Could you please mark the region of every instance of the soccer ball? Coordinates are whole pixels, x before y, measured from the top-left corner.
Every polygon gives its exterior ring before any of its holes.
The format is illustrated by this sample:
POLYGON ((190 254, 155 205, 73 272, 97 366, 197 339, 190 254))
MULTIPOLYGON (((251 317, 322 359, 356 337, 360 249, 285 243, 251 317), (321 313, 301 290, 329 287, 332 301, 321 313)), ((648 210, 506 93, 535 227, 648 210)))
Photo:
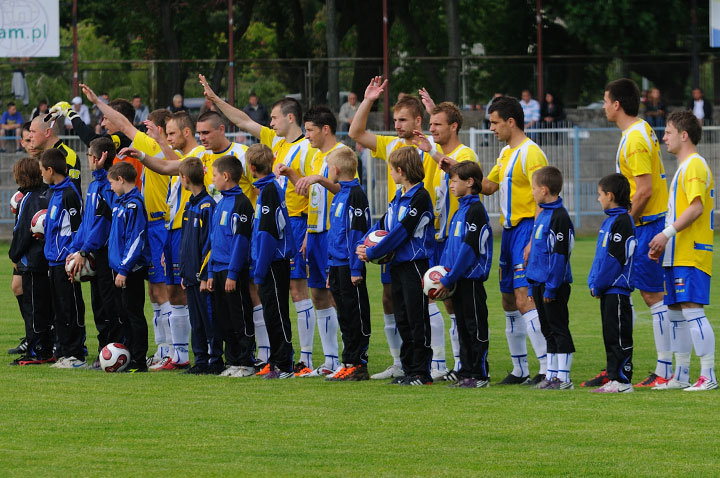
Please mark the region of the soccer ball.
MULTIPOLYGON (((81 270, 75 274, 74 279, 76 281, 87 281, 95 276, 95 258, 92 253, 88 253, 84 265, 81 270)), ((74 266, 77 255, 73 255, 69 262, 65 266, 66 272, 70 272, 74 266)))
POLYGON ((19 206, 24 196, 24 194, 20 191, 16 191, 12 196, 10 200, 10 208, 12 213, 15 214, 17 213, 19 206))
POLYGON ((127 348, 123 344, 117 343, 110 343, 101 350, 99 358, 101 371, 102 370, 109 373, 117 372, 121 372, 127 367, 130 360, 130 354, 127 348))
MULTIPOLYGON (((377 230, 372 232, 366 237, 364 241, 364 245, 368 248, 373 247, 381 242, 388 233, 387 231, 383 230, 377 230)), ((381 257, 377 258, 371 260, 372 263, 379 264, 384 264, 389 263, 392 259, 394 255, 394 251, 392 251, 387 254, 381 257)))
POLYGON ((34 214, 34 216, 32 217, 30 229, 34 237, 39 238, 44 238, 44 223, 47 211, 47 209, 42 209, 34 214))
MULTIPOLYGON (((424 293, 431 299, 435 300, 435 294, 438 287, 433 283, 443 278, 451 270, 446 267, 442 266, 435 266, 428 269, 424 275, 422 283, 424 293)), ((449 293, 446 298, 452 297, 455 289, 454 284, 453 287, 449 289, 449 293)))

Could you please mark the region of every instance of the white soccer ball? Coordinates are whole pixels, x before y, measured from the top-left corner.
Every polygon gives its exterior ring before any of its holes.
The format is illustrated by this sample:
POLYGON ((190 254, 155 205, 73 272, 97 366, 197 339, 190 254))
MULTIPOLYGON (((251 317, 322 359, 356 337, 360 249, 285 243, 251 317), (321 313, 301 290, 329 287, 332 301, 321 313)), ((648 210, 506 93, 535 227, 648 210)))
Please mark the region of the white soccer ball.
MULTIPOLYGON (((87 281, 96 275, 95 268, 95 258, 92 253, 88 253, 83 267, 79 272, 75 274, 74 279, 76 281, 87 281)), ((74 266, 76 261, 77 255, 73 254, 71 258, 66 264, 66 272, 70 272, 74 266)))
MULTIPOLYGON (((380 243, 388 234, 388 232, 384 230, 377 230, 370 233, 364 240, 364 244, 368 249, 380 243)), ((392 259, 394 255, 394 251, 391 252, 381 257, 373 259, 370 262, 377 264, 384 264, 389 263, 392 259)))
MULTIPOLYGON (((435 266, 428 269, 424 275, 422 283, 424 292, 430 299, 435 300, 435 294, 437 290, 437 285, 433 283, 443 278, 451 270, 446 267, 442 266, 435 266)), ((445 298, 449 298, 454 294, 455 286, 454 284, 445 298)))
POLYGON ((130 359, 130 352, 123 344, 117 343, 110 343, 104 347, 100 353, 99 359, 101 370, 110 373, 123 371, 128 366, 130 359))
POLYGON ((24 196, 24 195, 21 191, 17 191, 11 196, 10 203, 10 208, 12 213, 15 214, 17 213, 19 206, 24 196))
POLYGON ((31 224, 30 229, 34 236, 39 237, 44 237, 44 223, 47 211, 47 209, 42 209, 34 214, 31 220, 31 224))

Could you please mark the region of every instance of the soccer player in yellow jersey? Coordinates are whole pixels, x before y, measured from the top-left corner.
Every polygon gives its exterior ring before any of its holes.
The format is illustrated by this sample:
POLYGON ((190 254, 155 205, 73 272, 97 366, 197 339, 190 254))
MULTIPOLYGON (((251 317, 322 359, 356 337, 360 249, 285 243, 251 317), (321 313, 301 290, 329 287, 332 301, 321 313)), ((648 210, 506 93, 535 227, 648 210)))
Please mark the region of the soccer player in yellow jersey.
MULTIPOLYGON (((312 337, 314 331, 310 329, 310 324, 315 322, 315 310, 309 297, 307 279, 307 268, 303 256, 300 251, 307 227, 307 218, 308 198, 297 194, 295 187, 287 178, 287 169, 293 169, 301 178, 311 173, 311 161, 314 151, 301 129, 302 109, 299 103, 291 98, 284 98, 276 102, 271 109, 271 128, 265 127, 254 121, 242 111, 225 102, 212 91, 203 75, 198 76, 204 88, 204 96, 213 102, 226 117, 241 129, 253 135, 272 150, 275 156, 274 171, 277 180, 285 190, 286 203, 293 235, 296 241, 297 255, 291 259, 290 294, 296 310, 298 319, 300 342, 305 343, 308 336, 312 337), (287 167, 280 170, 281 165, 287 167)), ((301 360, 296 365, 296 371, 312 367, 311 354, 301 353, 301 360)))
POLYGON ((636 385, 636 387, 652 387, 666 382, 672 375, 671 327, 668 321, 667 307, 663 302, 664 289, 663 282, 663 272, 661 266, 648 258, 648 243, 662 230, 667 208, 667 184, 658 139, 649 124, 637 116, 640 104, 640 90, 631 79, 622 78, 608 83, 605 89, 603 107, 608 120, 615 123, 623 132, 616 155, 616 171, 627 178, 631 187, 631 215, 635 221, 638 246, 633 265, 634 283, 651 312, 657 356, 656 370, 636 385))
POLYGON ((713 246, 714 180, 706 160, 697 154, 696 147, 701 138, 702 128, 691 111, 680 111, 669 114, 663 139, 669 152, 677 156, 678 168, 671 182, 667 215, 665 221, 665 228, 652 239, 649 246, 649 257, 657 261, 662 257, 666 294, 663 301, 668 307, 668 317, 673 326, 672 350, 676 352, 676 368, 672 379, 655 387, 661 389, 683 388, 687 391, 700 391, 718 388, 714 367, 715 341, 713 329, 705 314, 704 305, 709 304, 713 246), (689 370, 692 346, 699 357, 701 369, 699 379, 690 387, 689 370))
POLYGON ((499 263, 500 269, 500 288, 502 295, 502 304, 506 317, 506 335, 514 369, 499 384, 537 384, 544 378, 547 371, 546 342, 541 330, 534 302, 528 295, 528 283, 525 272, 526 252, 530 242, 537 207, 532 194, 532 177, 534 172, 548 164, 545 154, 524 132, 524 114, 518 99, 511 97, 497 97, 488 109, 490 128, 498 139, 507 144, 501 151, 496 164, 482 182, 482 194, 489 195, 500 192, 502 239, 499 263), (539 373, 530 379, 528 365, 526 339, 528 335, 540 365, 539 373))
MULTIPOLYGON (((388 80, 378 76, 371 79, 349 129, 349 136, 364 147, 370 149, 374 157, 387 161, 392 152, 404 146, 416 146, 413 130, 422 130, 423 107, 421 101, 413 96, 405 95, 392 107, 394 126, 397 136, 382 136, 366 130, 369 113, 374 103, 388 86, 388 80)), ((370 377, 374 379, 384 379, 404 376, 400 361, 401 339, 396 327, 394 313, 391 299, 390 274, 388 265, 383 265, 381 271, 381 281, 383 285, 383 295, 382 300, 384 313, 385 331, 393 361, 391 365, 384 371, 370 377)), ((424 186, 434 199, 432 182, 438 165, 429 153, 419 151, 425 173, 424 186)), ((392 178, 388 164, 387 186, 388 203, 392 202, 398 188, 392 178)))

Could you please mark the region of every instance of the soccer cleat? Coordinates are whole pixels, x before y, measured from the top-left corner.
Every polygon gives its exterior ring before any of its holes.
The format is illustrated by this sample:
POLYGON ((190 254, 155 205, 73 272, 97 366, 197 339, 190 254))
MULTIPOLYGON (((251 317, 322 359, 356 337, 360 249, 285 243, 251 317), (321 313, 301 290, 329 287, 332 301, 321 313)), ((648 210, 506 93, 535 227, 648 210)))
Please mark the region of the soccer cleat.
POLYGON ((220 373, 219 376, 224 377, 230 377, 239 370, 239 366, 228 366, 225 370, 220 373))
POLYGON ((157 371, 170 370, 165 368, 164 367, 171 362, 171 358, 166 356, 167 357, 163 357, 160 361, 156 362, 152 365, 147 366, 149 371, 157 371))
POLYGON ((256 376, 263 376, 269 373, 270 371, 270 364, 268 363, 266 363, 263 367, 262 369, 257 372, 256 371, 256 376))
POLYGON ((261 360, 257 359, 259 360, 255 360, 254 366, 255 370, 256 373, 261 371, 267 364, 261 360))
POLYGON ((574 389, 574 385, 572 381, 564 382, 560 380, 556 377, 554 377, 547 386, 543 390, 570 390, 574 389))
POLYGON ((138 365, 130 366, 130 368, 126 369, 127 374, 128 373, 141 373, 148 372, 148 368, 146 364, 141 364, 143 365, 138 365))
POLYGON ((274 369, 265 374, 264 378, 269 380, 274 379, 285 379, 294 378, 295 376, 294 372, 289 372, 281 371, 275 367, 274 369))
POLYGON ((89 368, 87 363, 84 359, 80 359, 70 356, 72 357, 64 358, 66 359, 59 364, 56 368, 65 369, 85 369, 89 368))
POLYGON ((383 379, 398 378, 406 376, 401 367, 394 364, 390 366, 384 371, 374 374, 369 378, 379 380, 383 379))
POLYGON ((704 376, 700 376, 697 382, 691 386, 684 389, 683 391, 703 391, 717 389, 718 387, 718 383, 713 381, 708 378, 704 376))
POLYGON ((640 382, 634 385, 634 387, 639 388, 654 388, 655 386, 667 383, 671 379, 666 379, 654 373, 650 373, 650 375, 640 382))
POLYGON ((151 356, 146 358, 146 364, 148 368, 149 368, 156 365, 161 362, 166 357, 161 357, 151 356))
POLYGON ((338 380, 343 381, 366 381, 370 379, 369 373, 366 365, 357 365, 349 368, 347 372, 338 380))
POLYGON ((497 384, 500 385, 519 385, 526 384, 530 379, 529 374, 528 376, 520 377, 516 376, 511 373, 509 373, 502 381, 497 384))
POLYGON ((433 383, 432 379, 430 378, 423 377, 419 375, 412 375, 405 378, 404 382, 399 383, 399 385, 409 386, 413 386, 432 385, 433 383))
POLYGON ((303 361, 296 363, 293 368, 294 375, 297 377, 297 376, 301 376, 312 372, 313 370, 308 367, 303 361))
POLYGON ((221 361, 217 361, 207 365, 207 372, 205 372, 209 375, 218 375, 224 371, 225 370, 225 366, 223 362, 221 361))
POLYGON ((466 378, 461 381, 458 386, 460 388, 485 388, 489 387, 489 380, 485 380, 472 378, 466 378))
POLYGON ((352 367, 352 365, 348 365, 342 364, 337 370, 330 374, 324 379, 327 381, 339 381, 348 373, 349 373, 348 369, 352 367))
POLYGON ((305 374, 299 375, 297 376, 303 378, 316 377, 326 377, 333 374, 335 371, 323 365, 305 374))
POLYGON ((692 385, 688 382, 681 382, 675 379, 676 378, 672 378, 663 384, 659 384, 651 388, 654 390, 665 390, 680 389, 684 389, 689 387, 692 385))
POLYGON ((20 343, 15 347, 8 350, 8 354, 13 354, 11 355, 17 354, 21 355, 26 353, 28 350, 28 343, 26 337, 24 337, 20 339, 20 343))
POLYGON ((585 381, 581 382, 580 387, 599 387, 607 384, 610 380, 605 369, 603 369, 600 373, 593 378, 585 381))
POLYGON ((48 363, 52 363, 54 361, 53 357, 46 358, 42 358, 35 356, 24 356, 18 361, 18 365, 22 366, 29 365, 36 365, 48 363))
POLYGON ((209 373, 209 368, 208 364, 196 364, 186 370, 185 372, 186 374, 197 375, 204 375, 209 373))
POLYGON ((553 379, 551 378, 552 379, 543 378, 542 381, 535 385, 534 388, 539 389, 546 389, 553 383, 553 379))
POLYGON ((459 381, 458 372, 454 370, 449 370, 449 371, 437 379, 433 378, 434 382, 443 382, 456 383, 459 381))
POLYGON ((50 367, 55 368, 62 368, 59 366, 67 360, 67 357, 60 357, 58 358, 57 358, 54 364, 50 365, 50 367))
POLYGON ((188 369, 190 365, 189 361, 184 363, 179 363, 172 361, 168 361, 168 362, 164 364, 161 368, 163 370, 179 370, 188 369))
POLYGON ((235 372, 231 375, 230 376, 235 378, 239 378, 252 376, 255 374, 254 367, 252 366, 239 366, 235 372))
POLYGON ((431 378, 435 381, 441 381, 445 376, 448 372, 447 368, 442 368, 444 369, 436 369, 431 371, 431 378))
POLYGON ((534 377, 524 384, 530 386, 530 387, 534 387, 541 383, 545 378, 545 374, 537 373, 534 377))
POLYGON ((608 382, 600 387, 591 391, 591 393, 630 393, 634 392, 634 388, 631 384, 627 383, 623 383, 613 380, 608 382))
POLYGON ((393 378, 389 383, 388 381, 388 385, 401 385, 409 378, 407 377, 403 375, 403 376, 393 378))

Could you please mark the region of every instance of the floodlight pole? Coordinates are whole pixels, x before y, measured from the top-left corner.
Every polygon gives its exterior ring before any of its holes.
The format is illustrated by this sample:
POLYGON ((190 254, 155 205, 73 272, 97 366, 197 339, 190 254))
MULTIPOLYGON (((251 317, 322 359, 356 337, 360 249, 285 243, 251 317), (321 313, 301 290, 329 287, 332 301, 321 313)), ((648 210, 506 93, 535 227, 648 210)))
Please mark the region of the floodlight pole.
POLYGON ((77 26, 77 0, 73 0, 72 13, 72 61, 73 74, 72 77, 72 85, 73 97, 77 97, 79 92, 78 87, 78 49, 77 26))
MULTIPOLYGON (((383 0, 383 76, 385 79, 389 79, 388 50, 388 19, 387 0, 383 0)), ((384 92, 384 126, 385 130, 389 130, 389 85, 384 92)))
POLYGON ((235 85, 234 76, 234 65, 233 42, 234 38, 233 27, 233 4, 232 0, 228 0, 228 59, 229 63, 228 70, 228 96, 229 104, 234 106, 235 85))
POLYGON ((537 30, 537 100, 542 102, 544 85, 543 84, 543 70, 542 47, 542 11, 541 0, 537 0, 536 14, 537 30))

